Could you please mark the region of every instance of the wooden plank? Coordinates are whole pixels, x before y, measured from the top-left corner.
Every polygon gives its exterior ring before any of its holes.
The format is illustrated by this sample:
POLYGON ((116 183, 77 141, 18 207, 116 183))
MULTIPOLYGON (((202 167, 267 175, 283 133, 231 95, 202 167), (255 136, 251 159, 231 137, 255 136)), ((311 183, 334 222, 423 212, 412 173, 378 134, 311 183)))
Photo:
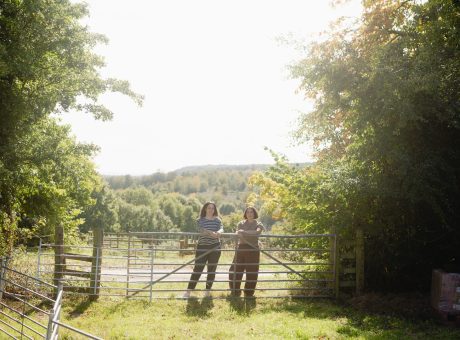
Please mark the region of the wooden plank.
POLYGON ((343 268, 342 273, 345 274, 355 274, 356 272, 356 268, 343 268))
POLYGON ((356 287, 356 282, 354 281, 340 281, 340 287, 356 287))
POLYGON ((341 240, 341 245, 342 247, 346 247, 348 248, 352 247, 354 248, 356 244, 355 240, 341 240))
POLYGON ((63 274, 64 275, 70 276, 85 277, 89 278, 91 277, 91 273, 89 272, 74 270, 66 269, 63 274))
POLYGON ((355 259, 356 257, 355 253, 351 253, 351 252, 349 253, 345 253, 340 255, 340 258, 343 259, 355 259))
POLYGON ((91 294, 92 290, 91 288, 87 287, 64 287, 63 290, 66 291, 74 292, 79 293, 91 294))
POLYGON ((81 261, 92 262, 92 256, 88 255, 75 254, 71 253, 64 253, 63 255, 65 259, 72 260, 81 261))

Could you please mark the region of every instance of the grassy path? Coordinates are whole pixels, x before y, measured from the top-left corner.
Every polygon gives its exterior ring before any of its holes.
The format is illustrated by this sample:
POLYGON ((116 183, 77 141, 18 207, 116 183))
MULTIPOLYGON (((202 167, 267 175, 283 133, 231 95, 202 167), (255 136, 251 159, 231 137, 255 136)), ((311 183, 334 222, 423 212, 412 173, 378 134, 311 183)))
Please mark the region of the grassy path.
MULTIPOLYGON (((329 300, 305 300, 291 301, 279 299, 256 299, 252 300, 236 299, 219 300, 205 299, 191 299, 187 301, 177 300, 162 300, 151 303, 144 301, 112 301, 108 300, 91 303, 83 300, 75 300, 65 303, 63 321, 71 325, 107 339, 264 339, 448 339, 460 339, 460 329, 455 329, 438 324, 432 320, 411 320, 395 316, 365 313, 329 300)), ((76 339, 73 334, 62 331, 62 339, 76 339)))

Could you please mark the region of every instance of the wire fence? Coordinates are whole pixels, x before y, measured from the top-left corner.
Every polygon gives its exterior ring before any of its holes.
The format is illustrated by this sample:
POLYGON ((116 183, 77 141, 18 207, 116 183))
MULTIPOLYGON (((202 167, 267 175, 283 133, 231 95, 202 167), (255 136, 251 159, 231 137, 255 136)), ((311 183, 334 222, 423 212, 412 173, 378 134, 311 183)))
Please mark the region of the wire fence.
MULTIPOLYGON (((55 262, 58 245, 49 243, 40 243, 37 254, 37 278, 51 283, 57 274, 67 293, 95 296, 115 296, 136 299, 150 299, 178 298, 182 296, 194 271, 198 233, 183 233, 157 232, 155 233, 128 233, 106 234, 98 245, 75 246, 64 245, 59 267, 55 262)), ((213 298, 225 298, 235 286, 243 286, 253 281, 256 285, 255 289, 257 297, 277 298, 290 297, 332 297, 336 295, 336 236, 332 234, 310 235, 259 235, 259 246, 246 251, 260 254, 260 260, 256 263, 243 263, 249 269, 258 264, 259 270, 234 273, 231 268, 240 267, 236 260, 237 236, 231 232, 221 236, 220 257, 216 269, 209 271, 205 269, 195 290, 198 294, 205 291, 206 278, 209 273, 215 275, 211 293, 213 298)))

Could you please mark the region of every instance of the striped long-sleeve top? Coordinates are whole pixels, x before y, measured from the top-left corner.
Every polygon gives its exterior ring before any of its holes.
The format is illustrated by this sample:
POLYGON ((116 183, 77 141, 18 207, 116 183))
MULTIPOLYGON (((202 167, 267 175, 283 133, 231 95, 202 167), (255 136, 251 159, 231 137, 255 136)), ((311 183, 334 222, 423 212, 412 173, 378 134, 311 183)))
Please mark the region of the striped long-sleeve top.
POLYGON ((218 217, 212 219, 208 219, 204 217, 198 219, 198 230, 201 234, 198 240, 198 244, 205 245, 212 245, 220 243, 220 241, 218 238, 214 238, 208 235, 204 232, 205 230, 215 232, 219 231, 223 231, 223 227, 222 222, 218 217))

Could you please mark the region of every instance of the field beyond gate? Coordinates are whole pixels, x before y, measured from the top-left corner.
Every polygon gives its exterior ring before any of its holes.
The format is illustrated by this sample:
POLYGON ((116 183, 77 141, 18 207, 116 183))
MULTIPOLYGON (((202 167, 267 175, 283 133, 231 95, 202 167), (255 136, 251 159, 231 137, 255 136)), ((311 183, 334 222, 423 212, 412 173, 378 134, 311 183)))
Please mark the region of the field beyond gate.
MULTIPOLYGON (((64 259, 63 266, 57 266, 65 291, 77 294, 147 299, 176 298, 184 291, 193 269, 194 259, 194 247, 199 234, 195 233, 132 233, 106 234, 97 246, 65 246, 61 255, 64 259)), ((336 243, 335 235, 260 235, 261 252, 260 269, 256 293, 257 297, 333 297, 336 291, 335 278, 335 247, 336 243)), ((235 234, 222 234, 222 253, 217 269, 212 293, 214 298, 222 298, 229 294, 228 273, 234 255, 236 238, 235 234)), ((54 262, 57 245, 41 243, 38 252, 37 276, 46 280, 52 280, 55 269, 54 262)), ((206 268, 196 289, 198 295, 204 288, 206 268)))

